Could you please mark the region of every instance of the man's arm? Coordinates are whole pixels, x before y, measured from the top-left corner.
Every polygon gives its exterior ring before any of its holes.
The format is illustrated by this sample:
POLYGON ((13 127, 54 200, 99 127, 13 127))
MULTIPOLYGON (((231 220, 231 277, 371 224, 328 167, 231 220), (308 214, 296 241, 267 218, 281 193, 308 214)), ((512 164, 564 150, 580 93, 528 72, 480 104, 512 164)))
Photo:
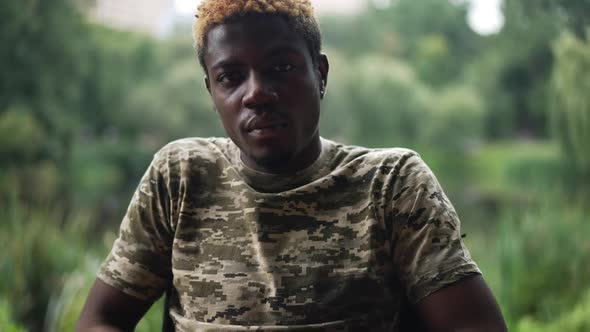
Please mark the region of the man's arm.
POLYGON ((123 292, 105 283, 97 278, 91 289, 81 314, 75 332, 108 332, 133 331, 136 325, 153 303, 138 299, 123 292))
POLYGON ((444 332, 450 331, 467 332, 508 331, 499 307, 494 297, 481 275, 474 275, 463 279, 431 294, 417 303, 417 311, 429 331, 444 332))

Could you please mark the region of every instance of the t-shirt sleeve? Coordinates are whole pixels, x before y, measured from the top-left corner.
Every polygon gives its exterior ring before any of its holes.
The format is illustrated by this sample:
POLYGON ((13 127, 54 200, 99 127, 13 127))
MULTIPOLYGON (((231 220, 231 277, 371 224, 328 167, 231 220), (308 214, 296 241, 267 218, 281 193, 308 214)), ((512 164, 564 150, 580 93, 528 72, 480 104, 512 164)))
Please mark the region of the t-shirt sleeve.
POLYGON ((394 187, 391 216, 394 220, 393 237, 393 254, 394 264, 399 275, 400 280, 405 287, 406 294, 411 303, 416 303, 428 295, 469 275, 481 273, 463 242, 460 229, 460 221, 455 211, 432 172, 417 154, 413 153, 400 160, 398 180, 394 187))
POLYGON ((165 181, 161 173, 157 168, 156 157, 142 178, 134 194, 120 227, 119 235, 114 244, 110 253, 100 268, 97 277, 104 282, 130 295, 146 301, 154 301, 159 298, 169 283, 171 276, 171 248, 173 236, 169 220, 169 202, 165 181))

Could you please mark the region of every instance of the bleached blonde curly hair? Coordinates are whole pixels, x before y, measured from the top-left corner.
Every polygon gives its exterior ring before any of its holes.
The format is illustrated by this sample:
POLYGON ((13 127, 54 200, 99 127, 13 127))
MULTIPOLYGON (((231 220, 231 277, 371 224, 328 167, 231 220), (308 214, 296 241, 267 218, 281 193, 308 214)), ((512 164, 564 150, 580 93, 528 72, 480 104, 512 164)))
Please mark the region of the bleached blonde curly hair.
POLYGON ((321 51, 321 35, 318 21, 315 16, 313 6, 309 0, 203 0, 197 9, 196 15, 196 20, 193 25, 193 36, 198 57, 201 65, 206 73, 206 67, 204 61, 204 55, 207 44, 207 34, 210 29, 217 25, 236 20, 249 14, 259 14, 278 15, 284 17, 294 30, 302 36, 307 44, 313 60, 317 60, 321 51))

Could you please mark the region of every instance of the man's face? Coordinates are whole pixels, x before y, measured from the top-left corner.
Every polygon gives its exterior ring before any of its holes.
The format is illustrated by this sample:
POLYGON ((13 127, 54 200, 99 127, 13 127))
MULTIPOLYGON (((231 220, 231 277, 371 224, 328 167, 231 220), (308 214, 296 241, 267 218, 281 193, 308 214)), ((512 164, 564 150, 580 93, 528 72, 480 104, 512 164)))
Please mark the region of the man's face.
POLYGON ((328 69, 327 58, 323 55, 315 63, 304 40, 281 17, 254 15, 245 17, 235 22, 219 25, 211 29, 207 35, 207 46, 204 57, 207 74, 206 83, 227 134, 242 151, 242 160, 249 166, 259 170, 273 172, 292 172, 311 164, 319 154, 321 146, 319 138, 320 90, 325 88, 328 69))

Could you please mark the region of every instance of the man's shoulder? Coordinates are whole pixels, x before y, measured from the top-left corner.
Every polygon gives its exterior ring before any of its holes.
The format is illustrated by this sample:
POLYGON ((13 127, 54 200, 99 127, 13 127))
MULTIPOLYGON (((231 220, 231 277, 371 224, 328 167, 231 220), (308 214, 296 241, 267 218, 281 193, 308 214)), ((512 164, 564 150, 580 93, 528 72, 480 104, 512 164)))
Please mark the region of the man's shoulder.
POLYGON ((206 138, 200 137, 186 137, 188 138, 183 138, 172 141, 163 146, 157 153, 158 154, 191 153, 198 153, 202 154, 213 153, 217 153, 221 145, 227 144, 228 138, 210 137, 206 138))
POLYGON ((182 164, 189 163, 194 166, 197 165, 205 165, 215 163, 225 154, 225 150, 229 149, 229 139, 212 137, 208 138, 193 137, 175 140, 165 145, 155 154, 153 163, 160 169, 182 164))
POLYGON ((333 145, 334 156, 333 161, 341 165, 356 161, 362 161, 363 164, 368 165, 385 165, 398 164, 412 157, 420 158, 420 155, 415 151, 411 149, 399 147, 383 148, 369 148, 361 146, 344 144, 326 140, 328 143, 333 145))

